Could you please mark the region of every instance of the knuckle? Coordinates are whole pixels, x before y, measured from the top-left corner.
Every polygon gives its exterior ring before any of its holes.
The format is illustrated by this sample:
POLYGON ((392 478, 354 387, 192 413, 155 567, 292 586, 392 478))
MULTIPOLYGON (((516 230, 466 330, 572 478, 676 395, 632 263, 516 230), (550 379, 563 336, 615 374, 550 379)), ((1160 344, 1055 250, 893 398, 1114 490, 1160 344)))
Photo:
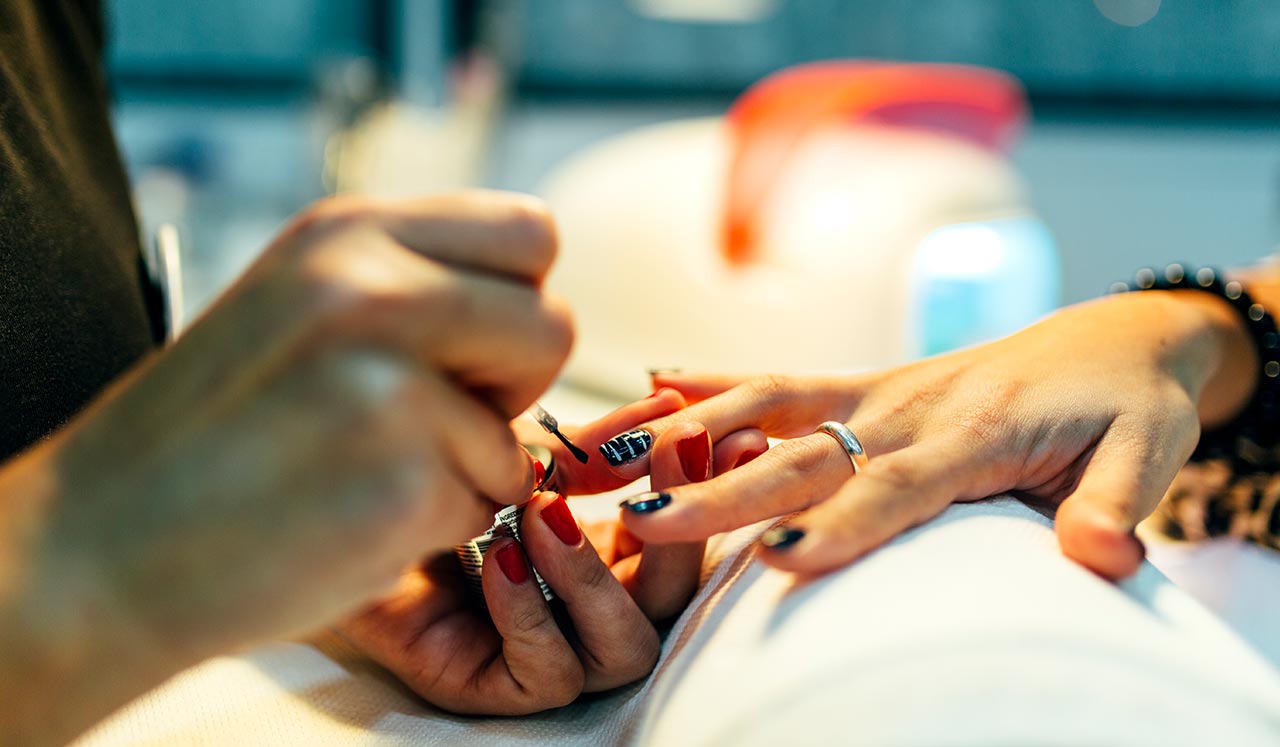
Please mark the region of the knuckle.
POLYGON ((443 320, 456 327, 463 328, 474 324, 476 319, 484 311, 478 298, 454 271, 424 262, 425 273, 415 285, 402 293, 398 292, 365 299, 370 306, 391 305, 410 302, 418 312, 429 318, 443 320))
POLYGON ((616 582, 611 570, 592 551, 581 555, 586 561, 576 564, 575 576, 578 588, 593 590, 605 589, 616 582))
POLYGON ((539 268, 548 268, 555 260, 558 249, 558 240, 555 222, 544 204, 534 198, 523 197, 519 199, 512 199, 502 222, 510 244, 524 252, 532 264, 539 268))
POLYGON ((370 220, 374 213, 374 202, 366 197, 347 195, 340 195, 323 199, 310 206, 296 221, 295 230, 300 233, 329 232, 364 224, 370 220))
POLYGON ((521 637, 527 637, 545 630, 552 619, 547 609, 542 605, 529 605, 515 612, 510 621, 511 632, 515 635, 521 637))
POLYGON ((915 487, 917 481, 915 472, 900 460, 888 458, 883 458, 879 461, 873 463, 860 479, 868 477, 881 483, 894 490, 901 491, 915 487))
POLYGON ((786 440, 769 450, 773 453, 794 472, 801 476, 811 476, 820 472, 830 464, 832 456, 838 447, 834 440, 824 435, 820 435, 786 440))
POLYGON ((541 708, 555 708, 567 705, 577 699, 582 692, 585 685, 585 671, 579 666, 567 666, 553 667, 541 677, 538 685, 541 708))
POLYGON ((365 412, 367 417, 378 419, 385 428, 396 422, 395 413, 387 412, 384 406, 388 400, 414 397, 423 384, 404 363, 392 356, 368 349, 354 349, 349 351, 328 351, 317 358, 314 369, 319 377, 320 386, 317 394, 333 404, 365 412))
POLYGON ((1012 397, 1004 392, 991 397, 984 397, 983 401, 960 408, 954 412, 948 420, 949 429, 964 442, 973 446, 982 447, 995 445, 1006 431, 1012 416, 1012 397))
POLYGON ((620 665, 618 674, 628 682, 637 680, 649 674, 655 667, 659 658, 661 647, 656 632, 650 626, 643 640, 627 650, 627 654, 620 665))
POLYGON ((409 273, 402 264, 386 261, 383 245, 370 241, 361 243, 359 252, 347 244, 318 245, 299 259, 296 269, 302 300, 316 321, 321 323, 355 321, 386 313, 400 313, 409 305, 425 299, 432 305, 441 306, 440 312, 454 312, 457 305, 466 302, 449 272, 429 262, 416 262, 409 273))
POLYGON ((775 406, 789 402, 794 397, 796 390, 795 380, 786 376, 775 374, 769 374, 751 379, 747 384, 755 399, 763 405, 770 406, 775 406))

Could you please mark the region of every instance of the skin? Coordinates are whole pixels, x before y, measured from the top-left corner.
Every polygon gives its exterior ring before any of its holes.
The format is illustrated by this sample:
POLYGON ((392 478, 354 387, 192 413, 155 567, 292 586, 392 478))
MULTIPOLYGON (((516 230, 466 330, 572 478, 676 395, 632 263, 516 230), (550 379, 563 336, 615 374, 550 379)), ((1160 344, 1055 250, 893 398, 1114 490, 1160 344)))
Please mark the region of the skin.
MULTIPOLYGON (((520 715, 565 705, 585 693, 607 690, 647 676, 659 657, 659 639, 655 626, 681 611, 696 589, 704 547, 700 542, 645 546, 613 521, 585 527, 576 544, 566 545, 541 516, 558 497, 555 493, 538 493, 528 504, 521 527, 525 562, 537 568, 559 599, 548 605, 532 578, 515 585, 498 568, 496 553, 515 542, 501 539, 489 547, 482 571, 487 614, 471 597, 458 564, 439 556, 405 571, 393 591, 339 626, 341 633, 432 704, 460 713, 520 715)), ((680 394, 669 388, 650 398, 626 406, 586 426, 565 429, 576 443, 592 452, 609 434, 679 410, 686 403, 680 394)), ((523 443, 542 443, 555 453, 559 488, 580 493, 612 489, 624 484, 597 458, 580 465, 563 447, 524 421, 515 422, 523 443)), ((679 440, 711 438, 703 426, 690 422, 671 427, 654 443, 650 482, 657 489, 674 488, 709 476, 685 474, 675 449, 679 440)), ((763 432, 751 430, 732 434, 714 448, 712 464, 735 465, 743 455, 768 446, 763 432)))
POLYGON ((469 193, 402 202, 337 199, 316 205, 286 229, 242 279, 176 344, 140 363, 63 430, 0 468, 0 731, 25 744, 62 743, 126 701, 200 659, 263 640, 308 630, 349 613, 395 584, 404 568, 481 532, 492 519, 491 499, 509 504, 528 498, 534 480, 530 464, 508 423, 551 383, 569 351, 573 330, 565 306, 539 289, 556 251, 555 229, 541 207, 531 199, 494 193, 469 193))
MULTIPOLYGON (((1137 571, 1145 552, 1133 529, 1153 510, 1195 446, 1201 430, 1228 422, 1251 398, 1260 363, 1242 322, 1226 302, 1195 291, 1152 292, 1114 297, 1070 307, 1009 338, 885 371, 851 376, 802 378, 766 377, 743 380, 725 376, 667 373, 654 376, 655 385, 675 388, 694 405, 642 426, 659 437, 668 429, 691 421, 705 425, 714 438, 750 426, 785 440, 755 462, 705 483, 675 488, 671 504, 651 514, 620 513, 623 526, 646 542, 696 541, 720 532, 791 512, 801 512, 786 524, 805 532, 804 538, 784 549, 761 548, 764 561, 782 570, 814 575, 839 568, 941 512, 947 505, 1010 491, 1057 506, 1056 530, 1063 553, 1107 579, 1120 580, 1137 571), (870 466, 854 478, 849 460, 832 437, 812 431, 826 419, 849 423, 870 456, 870 466)), ((1254 299, 1272 308, 1280 301, 1274 269, 1244 275, 1254 299)), ((615 469, 622 478, 645 470, 645 459, 615 469)))

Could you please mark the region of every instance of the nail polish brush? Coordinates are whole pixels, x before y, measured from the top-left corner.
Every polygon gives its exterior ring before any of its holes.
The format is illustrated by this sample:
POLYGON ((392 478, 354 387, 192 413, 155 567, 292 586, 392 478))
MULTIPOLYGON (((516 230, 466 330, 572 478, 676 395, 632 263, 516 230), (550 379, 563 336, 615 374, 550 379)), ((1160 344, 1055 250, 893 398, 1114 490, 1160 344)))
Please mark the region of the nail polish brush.
POLYGON ((580 463, 587 464, 589 455, 570 441, 559 429, 557 420, 552 416, 538 403, 534 403, 529 411, 533 418, 549 433, 557 438, 572 454, 580 463))

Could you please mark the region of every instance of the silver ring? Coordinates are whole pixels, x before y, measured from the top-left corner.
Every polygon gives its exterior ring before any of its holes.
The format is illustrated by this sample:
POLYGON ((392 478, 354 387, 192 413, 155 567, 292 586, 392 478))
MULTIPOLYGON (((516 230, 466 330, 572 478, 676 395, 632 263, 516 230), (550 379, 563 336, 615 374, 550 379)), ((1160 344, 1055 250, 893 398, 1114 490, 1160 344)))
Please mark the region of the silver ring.
POLYGON ((822 423, 815 429, 815 433, 825 433, 833 437, 849 456, 855 475, 861 472, 867 465, 869 460, 861 443, 857 437, 845 424, 835 421, 827 421, 822 423))

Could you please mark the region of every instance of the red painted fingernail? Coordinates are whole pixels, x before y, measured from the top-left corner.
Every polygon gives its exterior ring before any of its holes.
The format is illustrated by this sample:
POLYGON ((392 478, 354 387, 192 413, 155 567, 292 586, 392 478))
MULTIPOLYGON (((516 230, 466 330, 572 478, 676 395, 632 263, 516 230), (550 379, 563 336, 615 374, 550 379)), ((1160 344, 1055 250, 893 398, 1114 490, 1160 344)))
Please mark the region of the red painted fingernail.
POLYGON ((644 399, 655 398, 667 391, 671 391, 673 389, 670 387, 660 387, 650 394, 644 399))
POLYGON ((500 548, 496 553, 499 566, 503 573, 512 584, 520 585, 529 579, 529 571, 518 545, 513 542, 500 548))
POLYGON ((581 541, 581 531, 568 506, 563 496, 557 496, 555 500, 542 509, 539 515, 561 541, 566 545, 575 546, 581 541))
POLYGON ((711 440, 708 432, 704 428, 700 433, 685 438, 678 441, 675 447, 684 473, 687 479, 693 482, 700 482, 709 478, 711 470, 711 440))
POLYGON ((546 471, 545 467, 541 461, 531 456, 534 478, 534 485, 535 489, 541 486, 545 479, 546 471))
POLYGON ((738 459, 733 466, 735 469, 752 461, 765 453, 767 450, 755 450, 744 452, 738 459))

